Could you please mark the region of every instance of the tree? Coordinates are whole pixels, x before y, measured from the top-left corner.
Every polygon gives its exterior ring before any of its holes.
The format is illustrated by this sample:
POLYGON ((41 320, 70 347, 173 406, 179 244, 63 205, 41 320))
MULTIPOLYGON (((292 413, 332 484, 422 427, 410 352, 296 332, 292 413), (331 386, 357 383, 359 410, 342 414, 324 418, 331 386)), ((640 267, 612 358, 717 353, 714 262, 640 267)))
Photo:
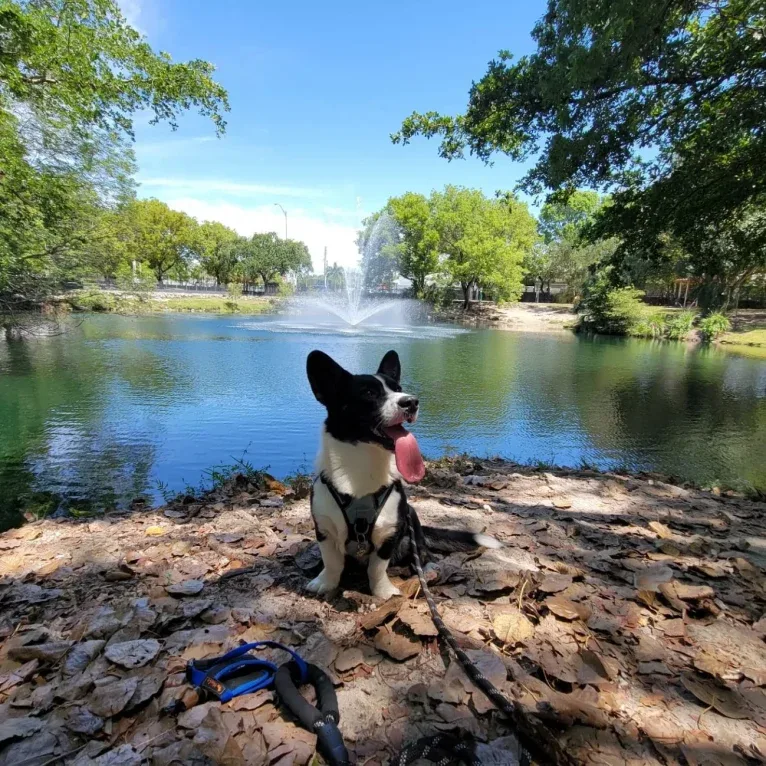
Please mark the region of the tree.
POLYGON ((332 291, 339 291, 345 289, 346 282, 344 269, 335 262, 331 266, 327 268, 326 274, 327 286, 332 291))
POLYGON ((536 241, 536 223, 525 204, 513 198, 489 200, 479 191, 447 185, 443 192, 432 192, 430 203, 433 213, 434 226, 439 235, 438 249, 447 256, 443 266, 455 281, 460 283, 464 297, 464 308, 468 307, 472 287, 480 285, 491 289, 499 301, 508 300, 519 295, 523 287, 522 261, 536 241))
POLYGON ((283 276, 290 273, 312 268, 311 258, 307 248, 303 242, 281 239, 274 233, 255 233, 250 240, 241 241, 237 247, 240 263, 239 268, 246 283, 255 283, 259 277, 263 282, 264 286, 275 279, 277 275, 283 276))
POLYGON ((183 276, 187 267, 198 253, 199 240, 196 220, 181 212, 173 210, 157 199, 135 200, 126 207, 124 213, 126 225, 129 231, 126 251, 129 259, 146 263, 156 276, 157 281, 161 283, 168 274, 175 271, 176 276, 183 276))
POLYGON ((420 194, 409 192, 399 197, 390 199, 387 205, 400 229, 398 260, 399 270, 402 275, 411 280, 415 295, 419 296, 423 294, 427 277, 438 269, 439 261, 439 233, 435 227, 431 201, 420 194))
POLYGON ((197 228, 197 235, 199 242, 200 263, 205 272, 214 278, 218 285, 229 283, 237 263, 237 250, 236 246, 238 235, 233 230, 218 222, 204 222, 197 228))
POLYGON ((361 256, 361 267, 364 278, 364 289, 375 289, 381 286, 390 286, 398 269, 399 243, 399 228, 387 207, 382 210, 373 214, 362 221, 362 229, 357 233, 356 244, 361 256))
POLYGON ((611 257, 619 243, 616 239, 589 241, 587 235, 598 213, 610 201, 594 192, 577 190, 564 200, 549 201, 542 208, 538 223, 538 231, 543 239, 530 252, 524 264, 528 278, 533 278, 536 288, 536 297, 540 298, 538 290, 550 289, 551 281, 558 280, 566 283, 570 298, 579 294, 587 278, 590 267, 611 257))
MULTIPOLYGON (((537 51, 514 62, 509 52, 501 52, 484 77, 472 86, 466 113, 454 118, 432 113, 412 114, 394 139, 405 143, 418 134, 442 137, 440 154, 451 159, 469 151, 486 160, 498 151, 518 160, 537 157, 522 186, 528 191, 560 190, 565 194, 581 186, 613 190, 612 204, 601 211, 595 238, 621 237, 617 258, 638 250, 660 258, 664 236, 674 237, 701 266, 711 242, 710 234, 722 221, 731 226, 749 212, 766 208, 766 139, 763 98, 766 81, 766 6, 751 0, 716 0, 704 3, 650 0, 640 3, 616 3, 606 0, 583 3, 572 0, 549 0, 547 12, 533 30, 537 51)), ((763 233, 757 226, 741 232, 747 252, 757 253, 763 233)))
POLYGON ((225 91, 212 79, 213 65, 197 60, 182 64, 173 63, 167 54, 157 54, 125 20, 114 0, 0 0, 0 158, 0 310, 7 325, 16 309, 38 305, 66 278, 76 277, 88 264, 99 237, 108 233, 99 223, 101 214, 128 200, 132 194, 132 114, 141 108, 151 111, 154 122, 163 120, 175 127, 181 112, 193 107, 212 120, 219 134, 226 127, 221 115, 228 107, 225 91))

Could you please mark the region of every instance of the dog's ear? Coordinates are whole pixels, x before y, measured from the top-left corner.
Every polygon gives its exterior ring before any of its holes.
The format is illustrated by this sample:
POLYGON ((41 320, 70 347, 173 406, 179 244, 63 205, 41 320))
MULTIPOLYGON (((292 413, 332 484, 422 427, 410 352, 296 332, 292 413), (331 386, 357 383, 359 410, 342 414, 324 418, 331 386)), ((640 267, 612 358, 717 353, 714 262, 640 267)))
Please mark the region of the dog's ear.
POLYGON ((386 376, 392 379, 398 384, 400 380, 401 372, 401 367, 399 358, 397 352, 394 350, 390 350, 385 355, 382 360, 378 369, 378 373, 386 376))
POLYGON ((315 350, 309 353, 307 360, 307 374, 313 392, 317 400, 327 407, 340 396, 342 396, 352 375, 322 351, 315 350))

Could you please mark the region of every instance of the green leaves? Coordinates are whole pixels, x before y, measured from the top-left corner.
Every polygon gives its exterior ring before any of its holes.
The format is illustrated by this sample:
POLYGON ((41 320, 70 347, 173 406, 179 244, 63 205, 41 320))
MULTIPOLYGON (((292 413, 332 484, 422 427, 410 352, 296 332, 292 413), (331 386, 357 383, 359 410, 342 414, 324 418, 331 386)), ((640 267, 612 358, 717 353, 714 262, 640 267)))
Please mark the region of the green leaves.
MULTIPOLYGON (((211 119, 219 135, 224 129, 223 113, 229 108, 225 90, 213 80, 213 65, 200 60, 174 64, 168 55, 155 53, 141 35, 127 24, 114 0, 0 0, 0 160, 0 315, 11 315, 16 309, 35 307, 56 289, 63 278, 72 279, 94 271, 112 276, 119 269, 129 244, 113 212, 133 197, 132 117, 136 110, 150 110, 155 121, 165 120, 175 127, 181 113, 192 108, 211 119)), ((142 244, 154 246, 149 209, 171 227, 152 256, 152 267, 159 278, 187 260, 191 250, 180 230, 189 227, 185 216, 150 206, 133 211, 138 217, 130 231, 141 233, 142 244)))
POLYGON ((601 209, 599 228, 587 235, 593 240, 620 237, 619 260, 637 253, 655 262, 663 259, 664 241, 669 235, 689 253, 694 271, 708 283, 717 280, 724 295, 736 290, 737 281, 764 269, 766 226, 740 224, 766 207, 766 144, 764 94, 766 87, 766 7, 750 0, 723 0, 713 3, 636 2, 549 0, 546 13, 532 31, 538 50, 515 61, 503 51, 471 89, 465 114, 449 118, 434 112, 410 115, 392 139, 405 144, 417 135, 441 137, 440 155, 452 159, 468 151, 487 161, 497 152, 516 160, 535 159, 521 186, 530 193, 561 190, 565 195, 583 186, 613 191, 612 205, 601 209), (749 266, 723 274, 716 264, 723 254, 717 244, 722 238, 739 244, 749 266))

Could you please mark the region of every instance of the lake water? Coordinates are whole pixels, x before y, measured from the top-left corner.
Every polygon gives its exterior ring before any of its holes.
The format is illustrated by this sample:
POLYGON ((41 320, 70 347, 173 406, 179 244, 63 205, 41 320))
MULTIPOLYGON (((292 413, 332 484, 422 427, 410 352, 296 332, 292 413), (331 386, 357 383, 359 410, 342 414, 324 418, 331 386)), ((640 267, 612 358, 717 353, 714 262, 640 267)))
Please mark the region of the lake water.
POLYGON ((419 394, 423 414, 414 430, 426 456, 455 452, 575 465, 583 461, 603 467, 618 466, 658 471, 700 483, 721 482, 766 488, 766 361, 675 344, 605 338, 589 339, 569 334, 524 334, 490 330, 469 331, 447 327, 419 327, 397 331, 378 328, 370 334, 311 332, 281 319, 172 315, 137 318, 94 315, 61 336, 0 344, 0 527, 20 522, 23 509, 60 500, 76 509, 124 504, 140 494, 159 500, 158 482, 173 490, 199 484, 208 468, 242 458, 279 476, 311 467, 324 411, 312 396, 304 371, 306 354, 320 347, 353 371, 374 371, 385 350, 396 347, 403 364, 404 389, 419 394))

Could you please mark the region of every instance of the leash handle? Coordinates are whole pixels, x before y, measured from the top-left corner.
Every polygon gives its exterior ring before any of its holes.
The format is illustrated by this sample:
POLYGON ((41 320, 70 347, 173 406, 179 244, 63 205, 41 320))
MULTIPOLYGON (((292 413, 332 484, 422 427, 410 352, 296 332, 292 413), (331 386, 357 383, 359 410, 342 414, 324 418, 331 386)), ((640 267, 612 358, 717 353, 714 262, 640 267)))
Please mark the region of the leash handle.
POLYGON ((239 695, 253 692, 269 686, 273 681, 278 669, 274 663, 254 657, 245 657, 249 652, 265 647, 278 649, 289 653, 293 659, 290 664, 295 666, 301 684, 308 680, 308 664, 294 651, 281 643, 266 640, 244 644, 219 657, 199 660, 192 660, 187 663, 186 674, 191 684, 211 692, 224 703, 239 695), (261 674, 251 678, 233 689, 229 688, 222 682, 227 675, 231 675, 246 667, 252 667, 254 671, 261 669, 261 674))

